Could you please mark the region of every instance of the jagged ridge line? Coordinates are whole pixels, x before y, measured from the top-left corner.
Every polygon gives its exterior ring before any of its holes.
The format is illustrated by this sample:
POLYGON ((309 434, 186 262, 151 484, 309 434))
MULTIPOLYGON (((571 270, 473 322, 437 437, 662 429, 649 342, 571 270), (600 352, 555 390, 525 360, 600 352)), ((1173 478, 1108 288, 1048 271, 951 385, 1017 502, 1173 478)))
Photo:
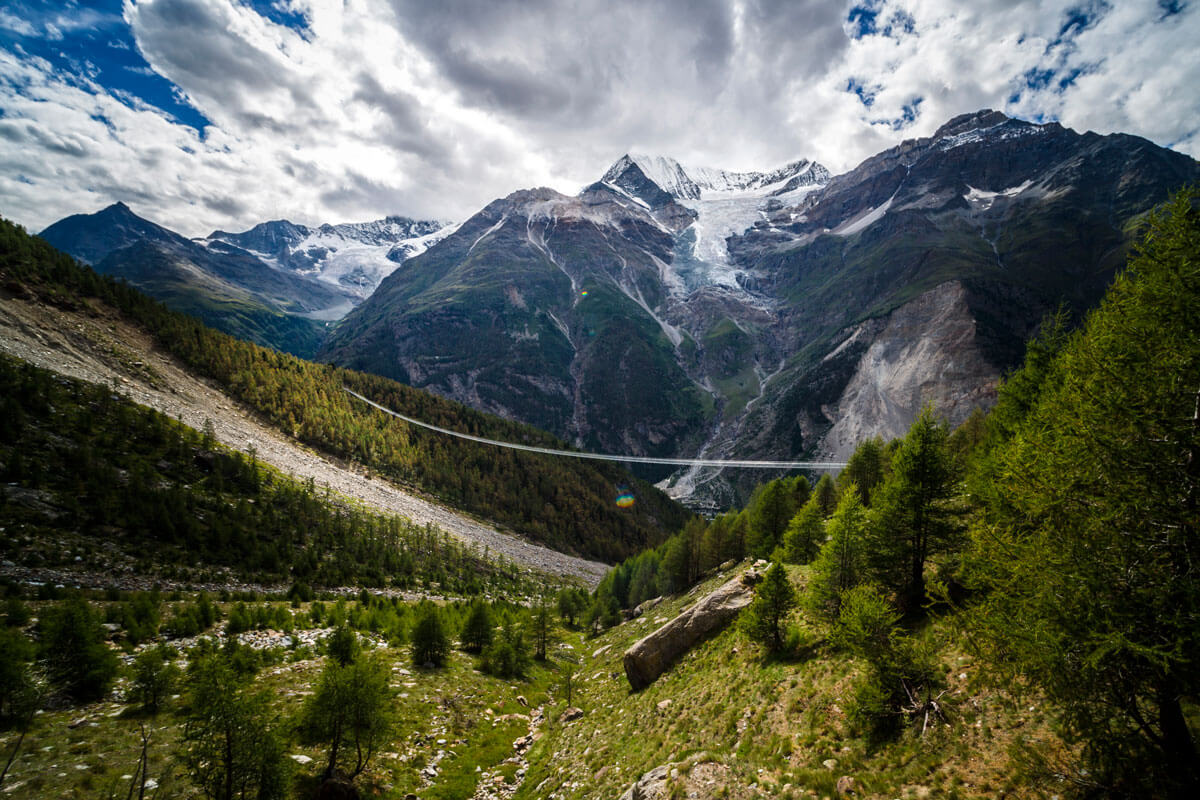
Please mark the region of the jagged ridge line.
POLYGON ((727 467, 757 469, 840 469, 846 467, 846 462, 820 461, 778 461, 699 459, 681 459, 603 454, 561 450, 499 441, 454 431, 429 424, 398 413, 369 399, 343 385, 343 391, 373 407, 410 424, 454 437, 488 445, 548 455, 607 461, 665 465, 727 467))

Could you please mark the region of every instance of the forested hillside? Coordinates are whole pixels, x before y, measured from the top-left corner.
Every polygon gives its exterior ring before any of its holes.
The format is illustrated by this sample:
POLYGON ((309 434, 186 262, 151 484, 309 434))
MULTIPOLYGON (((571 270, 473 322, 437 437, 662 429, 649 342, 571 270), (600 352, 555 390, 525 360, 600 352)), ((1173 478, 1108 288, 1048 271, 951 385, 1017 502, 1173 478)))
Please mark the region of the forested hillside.
POLYGON ((29 569, 82 566, 117 580, 118 576, 176 580, 183 583, 218 583, 227 578, 278 585, 438 587, 445 592, 475 594, 501 576, 506 588, 516 588, 518 570, 500 567, 438 531, 360 510, 330 493, 286 477, 243 454, 217 445, 209 432, 198 432, 119 396, 106 386, 78 383, 0 355, 0 482, 0 513, 5 525, 0 554, 14 565, 29 569))
POLYGON ((436 425, 491 438, 560 447, 550 436, 528 427, 493 418, 385 379, 312 363, 222 335, 185 316, 174 313, 134 289, 96 274, 6 221, 0 231, 0 272, 6 291, 76 308, 97 302, 109 304, 151 332, 159 343, 199 374, 219 382, 234 396, 291 436, 335 456, 356 461, 397 482, 428 492, 441 500, 563 551, 614 560, 661 539, 663 531, 678 528, 689 514, 648 484, 635 481, 618 469, 491 448, 406 427, 348 397, 341 389, 345 385, 395 410, 436 425), (631 508, 618 508, 615 497, 632 486, 638 502, 631 508))
MULTIPOLYGON (((890 758, 921 738, 946 790, 961 791, 952 741, 968 741, 967 721, 1013 739, 1001 795, 1191 798, 1200 793, 1200 579, 1195 570, 1200 531, 1200 191, 1189 188, 1152 217, 1131 261, 1081 328, 1069 334, 1061 317, 1046 319, 1021 368, 1003 383, 997 407, 952 431, 927 408, 902 440, 862 442, 837 480, 781 479, 760 487, 749 507, 706 523, 694 521, 661 546, 626 561, 602 580, 587 618, 597 630, 650 610, 659 594, 678 594, 714 573, 724 559, 769 558, 776 562, 743 617, 742 633, 760 646, 778 687, 813 678, 807 660, 851 661, 852 682, 817 683, 845 712, 842 735, 868 789, 891 797, 890 758)), ((829 721, 804 714, 809 730, 829 731, 829 721)), ((772 735, 785 735, 790 725, 776 720, 772 735)), ((702 703, 695 716, 716 714, 702 703)))

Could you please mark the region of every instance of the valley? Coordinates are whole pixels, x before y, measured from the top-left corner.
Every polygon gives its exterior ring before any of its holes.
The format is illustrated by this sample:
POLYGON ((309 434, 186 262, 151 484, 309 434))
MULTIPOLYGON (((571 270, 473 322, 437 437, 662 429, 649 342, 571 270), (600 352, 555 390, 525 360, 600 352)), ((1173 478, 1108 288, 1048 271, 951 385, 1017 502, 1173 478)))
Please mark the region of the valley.
POLYGON ((389 217, 385 234, 429 237, 321 340, 319 363, 224 335, 133 288, 166 255, 187 255, 193 276, 225 246, 247 249, 278 285, 344 292, 368 275, 331 256, 315 272, 309 263, 327 230, 265 222, 236 244, 181 240, 117 207, 114 237, 143 232, 99 260, 133 258, 103 276, 6 222, 0 230, 0 334, 4 626, 0 631, 0 790, 46 796, 238 797, 220 788, 237 776, 243 796, 343 798, 793 798, 1188 797, 1195 785, 1194 575, 1194 393, 1159 389, 1196 384, 1196 189, 1164 194, 1197 163, 1132 137, 1087 135, 980 111, 834 177, 805 160, 768 174, 688 169, 669 159, 628 156, 574 197, 545 188, 513 192, 462 223, 422 233, 389 217), (634 454, 787 459, 826 454, 846 464, 839 474, 735 475, 704 467, 647 476, 709 516, 697 516, 622 469, 548 456, 569 445, 634 454), (384 409, 434 426, 404 425, 384 409))
POLYGON ((314 482, 379 513, 402 516, 419 525, 431 524, 479 550, 485 549, 532 570, 577 578, 593 586, 608 569, 605 564, 572 557, 501 532, 468 516, 401 489, 359 467, 340 464, 281 435, 211 383, 199 380, 154 344, 146 334, 112 314, 76 313, 6 297, 0 300, 0 350, 37 366, 96 384, 110 386, 137 403, 151 407, 200 431, 210 424, 218 441, 241 452, 253 451, 259 459, 286 474, 314 482))

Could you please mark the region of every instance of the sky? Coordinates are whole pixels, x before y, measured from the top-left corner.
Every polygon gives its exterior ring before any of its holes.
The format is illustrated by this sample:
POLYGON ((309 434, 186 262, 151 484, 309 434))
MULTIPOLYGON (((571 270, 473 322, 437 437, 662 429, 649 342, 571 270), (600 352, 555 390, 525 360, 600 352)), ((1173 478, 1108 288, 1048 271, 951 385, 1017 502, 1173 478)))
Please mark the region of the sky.
POLYGON ((1126 132, 1200 158, 1200 3, 1181 0, 853 0, 74 0, 6 0, 0 4, 0 214, 36 231, 71 213, 91 213, 120 199, 137 213, 188 236, 244 230, 263 220, 285 218, 304 224, 363 221, 394 215, 457 221, 517 189, 545 185, 573 195, 626 152, 673 156, 685 164, 740 170, 766 169, 807 157, 838 173, 905 139, 929 135, 954 115, 991 107, 1020 118, 1102 133, 1126 132))

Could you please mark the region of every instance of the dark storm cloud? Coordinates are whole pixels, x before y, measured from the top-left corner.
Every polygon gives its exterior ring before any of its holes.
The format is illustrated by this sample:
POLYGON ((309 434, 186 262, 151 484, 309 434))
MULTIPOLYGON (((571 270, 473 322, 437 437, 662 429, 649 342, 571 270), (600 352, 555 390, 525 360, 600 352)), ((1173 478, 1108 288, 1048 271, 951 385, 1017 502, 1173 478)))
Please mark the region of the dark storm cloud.
POLYGON ((417 0, 391 0, 399 24, 408 39, 436 64, 443 75, 469 102, 520 118, 553 119, 564 125, 586 125, 626 99, 621 94, 643 84, 724 83, 734 56, 732 7, 727 3, 714 0, 691 2, 645 3, 637 0, 567 4, 545 0, 450 0, 438 4, 417 0))

